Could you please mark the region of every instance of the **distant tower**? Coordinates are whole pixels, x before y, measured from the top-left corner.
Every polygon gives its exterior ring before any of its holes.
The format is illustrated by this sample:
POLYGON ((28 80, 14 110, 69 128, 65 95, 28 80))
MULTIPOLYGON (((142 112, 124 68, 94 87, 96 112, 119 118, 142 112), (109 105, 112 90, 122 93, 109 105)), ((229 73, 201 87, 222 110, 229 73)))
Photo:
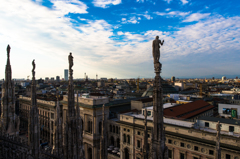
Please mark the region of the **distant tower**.
POLYGON ((159 41, 162 46, 163 42, 160 41, 162 40, 158 40, 158 35, 154 41, 153 40, 153 45, 154 67, 156 75, 155 74, 155 79, 153 85, 153 113, 154 111, 153 118, 153 129, 152 136, 153 134, 152 141, 152 159, 168 159, 168 149, 165 143, 166 138, 165 137, 165 132, 163 124, 163 92, 161 84, 162 84, 161 79, 160 73, 161 73, 162 64, 159 62, 160 54, 159 47, 160 49, 159 43, 159 41))
POLYGON ((214 159, 221 159, 221 155, 220 140, 220 136, 221 126, 219 120, 218 123, 216 125, 217 133, 216 138, 216 142, 215 155, 214 159))
POLYGON ((212 77, 212 80, 216 79, 214 78, 216 77, 212 77))
POLYGON ((148 137, 148 133, 147 122, 147 107, 145 107, 145 115, 144 113, 145 116, 144 125, 145 123, 144 128, 145 128, 144 131, 144 148, 143 146, 144 159, 148 159, 149 153, 148 137))
POLYGON ((103 103, 102 110, 102 129, 100 143, 100 159, 107 159, 107 136, 106 127, 107 123, 106 125, 105 114, 105 106, 103 103))
POLYGON ((84 78, 86 79, 86 71, 84 74, 84 78))
POLYGON ((59 97, 60 97, 58 89, 57 88, 56 95, 57 99, 57 103, 55 113, 56 114, 55 117, 54 131, 53 138, 53 152, 57 154, 57 156, 61 156, 63 153, 63 142, 62 125, 63 125, 62 121, 61 110, 59 102, 59 97))
POLYGON ((226 80, 226 77, 224 76, 223 75, 222 80, 226 80))
POLYGON ((29 113, 28 126, 28 146, 29 144, 31 154, 34 159, 38 159, 39 158, 40 148, 39 150, 40 140, 40 132, 39 115, 39 111, 37 106, 36 91, 35 73, 35 60, 33 60, 32 63, 33 67, 32 72, 32 76, 31 93, 31 108, 29 113))
POLYGON ((67 81, 68 79, 68 69, 65 69, 64 72, 64 80, 67 81))
POLYGON ((5 80, 3 84, 2 85, 2 91, 1 110, 1 125, 2 133, 7 134, 14 135, 18 135, 19 133, 19 128, 20 122, 19 118, 15 113, 15 91, 14 80, 12 80, 12 72, 10 62, 10 47, 8 44, 7 49, 7 64, 5 70, 5 80))
POLYGON ((73 73, 72 67, 73 65, 73 60, 72 53, 70 53, 69 57, 68 55, 69 65, 69 75, 68 94, 68 113, 66 121, 64 124, 64 140, 63 144, 64 152, 64 159, 83 159, 79 156, 82 155, 79 153, 83 152, 83 148, 81 145, 81 135, 80 135, 82 132, 83 131, 79 128, 82 127, 81 122, 79 122, 80 116, 78 110, 79 112, 79 110, 78 106, 75 110, 75 99, 74 95, 73 76, 72 77, 73 73))
POLYGON ((98 80, 98 74, 96 74, 96 80, 98 80))
POLYGON ((172 76, 171 79, 171 81, 175 82, 175 76, 172 76))

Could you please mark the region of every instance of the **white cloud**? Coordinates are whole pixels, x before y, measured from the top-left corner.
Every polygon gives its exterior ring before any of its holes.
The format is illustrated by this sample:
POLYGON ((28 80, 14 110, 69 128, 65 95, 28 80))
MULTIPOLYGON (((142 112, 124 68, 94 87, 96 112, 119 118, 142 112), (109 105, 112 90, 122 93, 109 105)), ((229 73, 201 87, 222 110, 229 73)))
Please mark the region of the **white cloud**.
POLYGON ((182 4, 184 5, 190 2, 187 0, 181 0, 182 4))
POLYGON ((167 8, 167 9, 164 10, 167 11, 171 10, 171 8, 167 8))
POLYGON ((163 0, 166 1, 169 5, 172 0, 163 0))
POLYGON ((121 3, 121 0, 93 0, 93 2, 94 6, 104 8, 110 7, 108 6, 112 5, 117 5, 121 3))
POLYGON ((143 4, 144 0, 136 0, 136 2, 142 2, 143 4))
POLYGON ((203 13, 205 14, 198 13, 194 13, 192 14, 185 18, 187 19, 183 20, 183 22, 187 22, 200 21, 198 20, 206 18, 211 14, 209 13, 203 13))
POLYGON ((56 10, 60 12, 64 15, 68 14, 69 13, 89 13, 86 11, 88 7, 84 3, 77 0, 70 0, 66 1, 62 0, 51 0, 51 1, 53 4, 53 8, 56 10))
POLYGON ((186 12, 176 11, 172 11, 170 12, 155 12, 155 14, 162 16, 175 17, 179 17, 177 16, 183 17, 189 14, 190 14, 190 12, 186 12))
POLYGON ((130 23, 135 24, 139 23, 138 20, 141 20, 135 16, 132 17, 131 16, 129 20, 125 19, 127 18, 122 18, 122 22, 123 24, 130 23))

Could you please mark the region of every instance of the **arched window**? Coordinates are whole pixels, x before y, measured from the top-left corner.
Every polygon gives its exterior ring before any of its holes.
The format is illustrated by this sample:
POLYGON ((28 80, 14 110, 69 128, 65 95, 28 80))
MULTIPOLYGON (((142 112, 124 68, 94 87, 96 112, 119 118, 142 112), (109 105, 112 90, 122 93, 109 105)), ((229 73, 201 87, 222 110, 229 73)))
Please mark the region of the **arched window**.
POLYGON ((113 126, 113 133, 115 133, 115 126, 113 126))
POLYGON ((102 132, 102 122, 99 122, 99 134, 103 133, 102 132))
POLYGON ((114 146, 114 138, 115 137, 111 136, 110 141, 112 146, 114 146))
POLYGON ((110 125, 110 132, 112 132, 112 125, 110 125))
POLYGON ((121 139, 117 138, 117 145, 116 145, 119 149, 120 147, 120 140, 121 139))
POLYGON ((127 143, 130 144, 130 135, 127 135, 127 143))
POLYGON ((125 144, 126 140, 126 134, 124 134, 123 137, 123 141, 125 144))
POLYGON ((116 125, 116 134, 118 134, 118 127, 116 125))
POLYGON ((91 133, 92 133, 92 121, 88 121, 88 132, 91 133))
POLYGON ((126 147, 124 150, 124 155, 125 153, 124 157, 125 155, 125 159, 129 159, 129 151, 126 147))

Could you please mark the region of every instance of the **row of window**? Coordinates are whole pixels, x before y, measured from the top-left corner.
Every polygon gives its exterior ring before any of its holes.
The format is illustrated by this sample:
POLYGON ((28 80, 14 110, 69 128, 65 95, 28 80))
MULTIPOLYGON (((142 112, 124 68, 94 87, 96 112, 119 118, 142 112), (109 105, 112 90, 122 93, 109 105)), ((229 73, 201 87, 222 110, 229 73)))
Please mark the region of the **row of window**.
POLYGON ((109 128, 110 130, 109 131, 113 133, 120 134, 120 127, 112 125, 110 125, 109 128))
MULTIPOLYGON (((234 126, 229 126, 229 132, 234 132, 234 126)), ((209 122, 205 122, 205 127, 209 127, 209 122)), ((222 125, 221 124, 221 126, 222 126, 222 125)))
POLYGON ((130 144, 130 135, 128 135, 124 134, 123 137, 123 142, 126 143, 130 144))
MULTIPOLYGON (((191 146, 189 143, 187 146, 184 144, 186 143, 180 142, 180 146, 183 147, 185 147, 186 146, 186 147, 190 149, 191 147, 191 146)), ((214 150, 209 150, 209 155, 214 155, 214 150)), ((195 146, 193 147, 195 151, 199 151, 199 147, 197 146, 195 146)), ((171 144, 173 143, 173 141, 170 139, 168 139, 168 143, 171 144)), ((202 147, 201 152, 204 153, 205 151, 204 147, 203 149, 202 147)), ((174 144, 176 144, 176 141, 175 142, 174 140, 174 144)))

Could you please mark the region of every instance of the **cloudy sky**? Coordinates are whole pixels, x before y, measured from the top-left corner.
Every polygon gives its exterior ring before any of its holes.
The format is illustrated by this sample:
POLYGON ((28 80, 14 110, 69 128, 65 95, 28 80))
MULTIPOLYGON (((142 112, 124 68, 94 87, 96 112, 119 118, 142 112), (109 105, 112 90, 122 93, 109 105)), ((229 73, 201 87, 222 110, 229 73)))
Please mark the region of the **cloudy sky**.
POLYGON ((36 78, 55 77, 58 75, 62 78, 64 77, 64 69, 68 68, 68 53, 72 52, 74 59, 74 78, 83 78, 85 72, 91 78, 95 78, 97 73, 99 77, 116 78, 146 77, 154 77, 152 52, 151 44, 157 34, 162 39, 166 42, 161 48, 161 57, 160 61, 163 65, 162 72, 162 77, 193 77, 223 75, 234 75, 239 74, 240 62, 240 4, 239 0, 20 0, 1 0, 0 11, 0 50, 1 54, 0 63, 0 78, 4 78, 4 74, 6 61, 6 48, 9 43, 11 47, 11 61, 13 78, 26 78, 29 74, 31 78, 31 63, 34 58, 36 62, 36 78))

